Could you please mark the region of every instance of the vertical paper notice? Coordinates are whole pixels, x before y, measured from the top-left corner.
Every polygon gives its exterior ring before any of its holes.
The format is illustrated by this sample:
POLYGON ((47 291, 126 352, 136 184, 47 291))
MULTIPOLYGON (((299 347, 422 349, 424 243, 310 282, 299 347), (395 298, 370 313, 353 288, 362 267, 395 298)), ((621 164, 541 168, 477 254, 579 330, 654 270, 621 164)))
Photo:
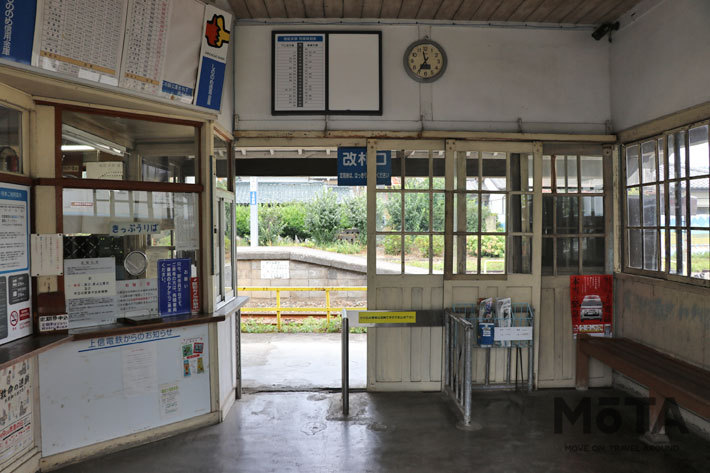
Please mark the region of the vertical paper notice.
POLYGON ((124 394, 129 397, 135 396, 148 393, 155 391, 157 384, 156 366, 157 360, 157 355, 156 344, 152 343, 145 343, 147 344, 135 345, 123 349, 122 353, 123 369, 123 378, 124 394))
POLYGON ((176 413, 179 408, 179 386, 175 383, 160 384, 160 409, 161 417, 168 417, 176 413))
POLYGON ((88 80, 118 86, 119 69, 124 36, 127 0, 71 0, 45 0, 40 3, 41 9, 38 13, 37 31, 39 35, 39 50, 33 53, 33 65, 49 70, 88 80))
POLYGON ((66 308, 69 318, 69 324, 70 328, 111 323, 115 322, 116 316, 116 280, 115 257, 107 258, 75 259, 67 259, 64 263, 66 308))
POLYGON ((33 445, 32 418, 32 386, 33 378, 30 361, 25 360, 0 371, 0 464, 4 464, 10 458, 33 445))
POLYGON ((0 189, 0 289, 3 293, 0 297, 0 342, 5 343, 32 333, 31 306, 31 284, 29 270, 30 239, 29 230, 29 187, 9 184, 1 184, 0 189))
POLYGON ((278 112, 311 111, 326 111, 326 43, 324 34, 276 34, 274 44, 274 111, 278 112))
POLYGON ((159 92, 165 64, 168 30, 171 8, 171 2, 167 0, 130 0, 128 10, 123 57, 121 67, 120 87, 156 94, 159 92))

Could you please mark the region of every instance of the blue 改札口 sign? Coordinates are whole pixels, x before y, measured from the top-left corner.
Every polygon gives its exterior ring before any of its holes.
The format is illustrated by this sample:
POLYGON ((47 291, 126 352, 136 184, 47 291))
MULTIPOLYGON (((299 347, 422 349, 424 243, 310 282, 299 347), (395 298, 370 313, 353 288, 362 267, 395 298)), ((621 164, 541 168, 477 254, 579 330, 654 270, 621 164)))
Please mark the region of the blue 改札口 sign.
POLYGON ((186 314, 191 312, 190 286, 191 266, 190 259, 166 259, 164 260, 158 260, 157 266, 158 278, 158 296, 159 314, 162 316, 168 316, 186 314))
MULTIPOLYGON (((363 186, 367 184, 367 149, 364 147, 339 147, 337 159, 338 186, 363 186)), ((392 164, 391 159, 391 151, 387 150, 377 151, 377 185, 391 185, 392 164)))

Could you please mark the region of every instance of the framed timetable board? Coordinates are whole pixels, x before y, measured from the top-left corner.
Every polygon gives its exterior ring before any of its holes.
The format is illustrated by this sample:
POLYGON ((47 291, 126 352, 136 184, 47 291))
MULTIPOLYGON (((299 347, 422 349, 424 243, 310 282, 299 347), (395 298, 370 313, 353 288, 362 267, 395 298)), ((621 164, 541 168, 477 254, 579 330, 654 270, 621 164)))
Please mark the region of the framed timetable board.
POLYGON ((322 114, 355 115, 382 115, 381 31, 272 31, 272 115, 315 115, 322 114))

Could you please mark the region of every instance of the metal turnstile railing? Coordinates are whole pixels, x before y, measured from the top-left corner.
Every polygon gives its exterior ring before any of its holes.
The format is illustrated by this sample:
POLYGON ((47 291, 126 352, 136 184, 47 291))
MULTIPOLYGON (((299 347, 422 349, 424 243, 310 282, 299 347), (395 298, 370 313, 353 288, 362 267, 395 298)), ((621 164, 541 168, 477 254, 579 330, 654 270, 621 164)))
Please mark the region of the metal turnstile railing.
POLYGON ((458 306, 446 311, 444 320, 445 382, 444 390, 453 400, 463 415, 463 426, 471 426, 472 396, 474 390, 500 390, 526 388, 530 392, 533 388, 534 351, 533 346, 534 314, 532 307, 528 304, 512 304, 511 317, 505 319, 500 317, 480 318, 476 316, 478 308, 472 305, 458 306), (497 340, 488 346, 477 345, 479 323, 493 324, 494 329, 499 328, 508 332, 518 330, 530 339, 521 340, 517 339, 497 340), (505 350, 505 373, 503 382, 491 382, 491 352, 492 348, 505 350), (474 381, 474 353, 485 357, 483 381, 474 381), (524 375, 523 356, 523 349, 527 349, 527 376, 524 375), (514 362, 515 367, 514 380, 512 372, 514 362))

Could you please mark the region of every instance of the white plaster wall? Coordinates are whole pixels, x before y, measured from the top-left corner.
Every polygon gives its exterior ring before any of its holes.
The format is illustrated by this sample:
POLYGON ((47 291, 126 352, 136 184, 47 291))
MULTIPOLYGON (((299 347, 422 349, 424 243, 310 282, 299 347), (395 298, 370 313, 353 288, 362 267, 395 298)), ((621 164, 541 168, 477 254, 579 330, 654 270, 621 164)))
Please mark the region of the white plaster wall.
POLYGON ((354 129, 409 130, 428 129, 518 131, 517 118, 522 118, 524 132, 605 132, 605 122, 611 118, 610 100, 609 45, 607 41, 593 41, 588 30, 524 29, 442 25, 428 26, 407 24, 327 26, 317 24, 278 26, 237 23, 235 56, 237 62, 235 104, 240 130, 319 130, 354 129), (271 117, 271 31, 275 29, 318 30, 372 29, 383 31, 383 117, 370 117, 323 116, 271 117), (408 45, 426 34, 441 44, 447 52, 449 64, 445 75, 436 83, 421 85, 409 78, 403 68, 402 57, 408 45))
POLYGON ((611 82, 612 116, 615 130, 622 130, 636 125, 710 100, 710 27, 710 0, 647 0, 622 17, 620 31, 614 35, 614 41, 611 48, 611 82))

